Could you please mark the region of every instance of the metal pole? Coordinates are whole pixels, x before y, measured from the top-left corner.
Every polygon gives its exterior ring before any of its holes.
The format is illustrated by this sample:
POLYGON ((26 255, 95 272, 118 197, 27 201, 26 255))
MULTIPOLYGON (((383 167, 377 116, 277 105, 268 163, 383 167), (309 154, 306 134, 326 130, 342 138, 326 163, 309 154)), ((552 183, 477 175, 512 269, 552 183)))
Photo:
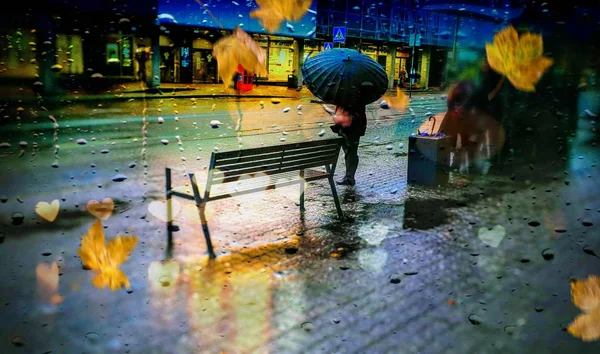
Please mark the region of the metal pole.
MULTIPOLYGON (((409 98, 413 97, 412 96, 413 77, 414 65, 415 49, 417 34, 417 29, 415 25, 414 31, 415 29, 413 45, 412 47, 411 62, 411 67, 409 75, 409 98)), ((415 73, 416 75, 416 70, 415 73)))
POLYGON ((459 16, 456 16, 455 21, 455 25, 453 43, 453 64, 456 64, 457 58, 457 39, 459 27, 459 16))

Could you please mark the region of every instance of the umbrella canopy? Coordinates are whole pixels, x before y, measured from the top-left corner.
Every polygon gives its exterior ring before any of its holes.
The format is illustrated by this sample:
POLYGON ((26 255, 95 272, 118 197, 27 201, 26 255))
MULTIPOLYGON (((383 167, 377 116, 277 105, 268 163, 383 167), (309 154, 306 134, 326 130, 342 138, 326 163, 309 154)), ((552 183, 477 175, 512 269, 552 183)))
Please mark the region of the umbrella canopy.
POLYGON ((339 48, 319 53, 307 59, 302 69, 303 77, 308 89, 316 96, 326 102, 342 106, 347 108, 358 105, 365 105, 373 102, 380 98, 386 91, 388 87, 388 77, 383 67, 373 59, 355 50, 343 48, 339 48))

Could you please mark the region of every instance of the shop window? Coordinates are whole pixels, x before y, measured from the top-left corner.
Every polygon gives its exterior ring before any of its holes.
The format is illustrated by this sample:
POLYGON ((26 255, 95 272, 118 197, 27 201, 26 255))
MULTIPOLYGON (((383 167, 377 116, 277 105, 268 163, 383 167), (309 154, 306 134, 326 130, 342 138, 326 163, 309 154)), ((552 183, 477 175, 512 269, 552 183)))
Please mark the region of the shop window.
POLYGON ((83 61, 83 52, 81 36, 77 35, 62 34, 58 34, 56 38, 56 55, 58 55, 58 63, 63 66, 62 73, 75 74, 81 74, 84 72, 83 61))
POLYGON ((5 32, 0 32, 0 46, 2 50, 0 50, 0 77, 15 77, 32 78, 37 74, 36 63, 36 59, 37 45, 32 45, 29 43, 36 43, 35 35, 28 29, 21 29, 19 30, 8 30, 5 32))
POLYGON ((133 65, 134 58, 132 37, 128 36, 121 37, 116 35, 111 35, 106 46, 106 61, 108 69, 108 75, 119 76, 130 76, 134 75, 134 63, 133 65))
POLYGON ((120 63, 120 61, 118 57, 118 44, 116 43, 108 43, 106 47, 106 52, 107 64, 111 64, 120 63))
POLYGON ((277 44, 274 46, 272 41, 271 49, 270 47, 268 60, 269 62, 269 81, 286 81, 289 74, 292 74, 293 66, 293 52, 290 50, 289 45, 285 45, 277 46, 277 44))

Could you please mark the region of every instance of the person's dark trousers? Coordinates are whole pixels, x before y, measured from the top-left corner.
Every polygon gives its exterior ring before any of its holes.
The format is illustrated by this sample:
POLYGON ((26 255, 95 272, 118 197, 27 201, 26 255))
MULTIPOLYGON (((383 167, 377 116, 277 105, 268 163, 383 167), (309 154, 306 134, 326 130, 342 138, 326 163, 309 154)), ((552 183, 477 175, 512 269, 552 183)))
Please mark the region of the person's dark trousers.
POLYGON ((344 179, 349 181, 353 185, 355 182, 355 176, 359 162, 358 151, 360 136, 359 134, 342 134, 343 139, 342 148, 344 152, 346 168, 345 178, 344 179))

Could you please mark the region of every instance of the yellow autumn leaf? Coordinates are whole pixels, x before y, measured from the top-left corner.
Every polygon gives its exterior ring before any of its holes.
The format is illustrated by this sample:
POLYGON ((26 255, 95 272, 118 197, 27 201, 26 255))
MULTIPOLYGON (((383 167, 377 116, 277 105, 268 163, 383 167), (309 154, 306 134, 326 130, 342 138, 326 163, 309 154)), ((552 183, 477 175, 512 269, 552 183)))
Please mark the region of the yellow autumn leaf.
POLYGON ((284 20, 295 22, 303 18, 309 9, 312 3, 312 0, 257 0, 258 9, 254 10, 250 13, 250 17, 257 18, 264 28, 270 33, 276 32, 279 28, 284 20))
POLYGON ((81 246, 78 252, 83 264, 88 268, 98 272, 93 281, 94 285, 99 288, 103 288, 108 286, 111 290, 116 290, 124 286, 129 288, 130 284, 126 276, 118 267, 126 261, 137 244, 137 236, 119 236, 111 240, 106 245, 102 225, 100 220, 96 220, 82 239, 81 246))
POLYGON ((390 107, 391 107, 402 112, 403 113, 405 112, 409 105, 410 101, 409 97, 398 87, 397 88, 397 96, 389 99, 389 103, 390 107))
POLYGON ((241 64, 248 73, 260 76, 266 76, 267 72, 265 65, 266 57, 266 51, 257 44, 248 34, 238 27, 234 30, 233 35, 227 36, 222 38, 215 43, 213 47, 213 56, 216 58, 218 66, 218 73, 226 87, 228 87, 233 76, 237 71, 238 65, 241 64))
POLYGON ((596 276, 590 275, 587 280, 575 280, 571 281, 571 287, 572 303, 585 312, 576 317, 574 321, 569 325, 567 329, 569 333, 586 341, 594 341, 600 339, 600 277, 596 276))
POLYGON ((486 50, 488 63, 493 70, 501 74, 505 75, 514 87, 522 91, 531 92, 535 92, 535 85, 539 80, 545 71, 553 64, 553 60, 543 56, 543 41, 541 35, 528 32, 523 34, 520 38, 514 27, 510 26, 505 28, 494 36, 493 43, 486 43, 486 50))

